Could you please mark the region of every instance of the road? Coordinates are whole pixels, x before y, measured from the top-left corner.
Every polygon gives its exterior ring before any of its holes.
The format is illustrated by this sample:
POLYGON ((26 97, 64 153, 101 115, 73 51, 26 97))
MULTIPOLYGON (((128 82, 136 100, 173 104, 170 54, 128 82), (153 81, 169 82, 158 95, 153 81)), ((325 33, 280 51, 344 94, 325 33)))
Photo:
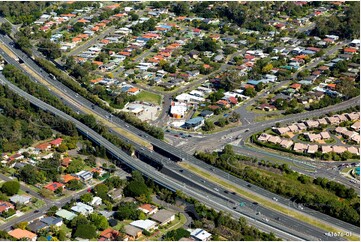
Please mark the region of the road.
MULTIPOLYGON (((157 146, 162 147, 173 153, 173 150, 175 150, 174 154, 178 155, 180 151, 169 145, 148 135, 141 131, 131 126, 126 124, 122 121, 116 118, 115 117, 112 121, 116 124, 123 127, 124 126, 130 131, 147 139, 157 146), (167 148, 169 147, 170 149, 167 148)), ((76 97, 75 93, 72 93, 72 91, 68 89, 62 89, 64 88, 54 81, 46 76, 48 82, 52 82, 54 84, 59 88, 61 88, 61 90, 66 90, 64 91, 68 96, 70 101, 72 102, 77 100, 83 105, 90 107, 91 103, 87 100, 83 101, 82 97, 74 98, 76 97)), ((185 153, 181 153, 181 154, 184 159, 192 160, 196 159, 196 162, 200 162, 202 163, 197 163, 202 166, 206 163, 204 163, 198 160, 184 152, 185 153)), ((97 107, 95 109, 96 114, 104 116, 107 116, 111 114, 109 114, 103 110, 97 107)), ((31 63, 31 60, 26 58, 25 56, 21 56, 22 59, 29 65, 33 64, 35 63, 31 63)), ((228 175, 228 179, 232 178, 233 179, 235 177, 230 176, 230 178, 228 175)), ((154 155, 156 153, 154 152, 149 152, 154 155)), ((170 162, 170 164, 174 164, 176 163, 170 162)), ((209 184, 210 187, 214 184, 209 184)), ((34 68, 40 68, 35 66, 34 68)), ((39 74, 40 72, 42 70, 39 70, 39 74)), ((346 228, 350 227, 348 225, 346 228)), ((151 155, 149 154, 144 154, 147 155, 151 155)), ((324 235, 319 235, 322 236, 324 235)))
MULTIPOLYGON (((21 90, 9 82, 0 74, 1 84, 6 85, 12 90, 43 110, 49 111, 66 120, 73 122, 81 133, 85 135, 94 142, 106 148, 112 157, 124 163, 131 168, 138 170, 150 178, 151 178, 157 183, 174 191, 179 190, 183 192, 187 195, 193 197, 203 203, 217 210, 221 210, 229 212, 233 217, 245 216, 252 225, 254 225, 267 232, 271 231, 282 238, 289 240, 311 239, 312 240, 316 238, 325 238, 324 231, 312 227, 296 220, 281 215, 284 224, 290 219, 295 226, 300 226, 300 228, 305 228, 304 233, 311 233, 311 235, 306 235, 295 230, 295 227, 291 231, 291 228, 283 226, 272 221, 264 223, 261 218, 253 213, 238 211, 242 209, 235 210, 229 207, 229 200, 219 193, 218 195, 213 190, 214 184, 208 183, 204 185, 199 185, 192 183, 189 179, 184 179, 185 182, 183 183, 163 174, 152 167, 129 156, 117 147, 89 128, 77 120, 47 104, 21 90), (193 187, 198 187, 202 187, 202 191, 193 187), (212 187, 211 189, 205 185, 208 185, 212 187), (184 183, 190 183, 190 185, 184 183), (287 231, 286 233, 282 231, 287 231)), ((12 224, 25 220, 30 220, 38 216, 30 213, 16 219, 0 227, 0 229, 9 229, 12 224)), ((41 209, 38 213, 42 213, 48 209, 50 204, 41 209)), ((273 212, 269 215, 273 216, 273 212)), ((267 209, 265 213, 267 215, 267 209)), ((278 216, 277 212, 275 216, 278 216)))

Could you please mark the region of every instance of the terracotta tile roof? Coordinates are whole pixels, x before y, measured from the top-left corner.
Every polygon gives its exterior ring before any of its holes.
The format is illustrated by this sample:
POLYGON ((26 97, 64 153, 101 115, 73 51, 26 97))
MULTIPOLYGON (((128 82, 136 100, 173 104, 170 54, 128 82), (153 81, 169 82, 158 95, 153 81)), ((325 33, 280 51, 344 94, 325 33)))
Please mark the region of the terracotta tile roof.
POLYGON ((64 186, 64 184, 57 182, 55 182, 51 183, 43 187, 49 190, 54 191, 58 189, 59 188, 64 186))
POLYGON ((67 183, 72 180, 79 180, 79 178, 77 177, 75 177, 69 174, 66 174, 62 176, 63 181, 66 183, 67 183))
POLYGON ((37 235, 29 231, 25 230, 23 230, 18 228, 8 232, 8 234, 19 240, 19 239, 26 238, 30 239, 31 240, 37 237, 37 235))
POLYGON ((60 145, 62 143, 63 139, 62 138, 58 138, 50 142, 51 145, 60 145))

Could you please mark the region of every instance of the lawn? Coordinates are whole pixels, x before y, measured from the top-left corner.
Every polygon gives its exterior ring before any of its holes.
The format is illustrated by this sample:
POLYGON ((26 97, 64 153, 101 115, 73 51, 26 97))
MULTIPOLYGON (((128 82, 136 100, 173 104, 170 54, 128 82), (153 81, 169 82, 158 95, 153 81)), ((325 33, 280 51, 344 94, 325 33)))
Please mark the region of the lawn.
MULTIPOLYGON (((279 212, 295 218, 299 220, 307 223, 327 231, 336 232, 340 230, 330 225, 306 215, 294 210, 289 209, 273 201, 267 199, 261 196, 259 196, 255 193, 243 190, 242 188, 231 184, 224 180, 217 177, 211 175, 207 172, 191 164, 182 162, 180 165, 185 168, 208 180, 216 183, 230 190, 235 192, 244 197, 252 201, 257 202, 270 209, 275 210, 279 212)), ((359 236, 343 236, 349 240, 359 240, 359 236)))
POLYGON ((134 97, 136 97, 136 100, 141 101, 147 102, 159 105, 161 104, 162 98, 160 95, 146 91, 143 90, 138 94, 134 97))
POLYGON ((160 228, 158 233, 156 233, 156 235, 148 237, 147 240, 150 241, 154 241, 159 240, 162 236, 168 232, 179 228, 183 226, 186 222, 186 217, 182 214, 181 213, 179 218, 176 216, 174 221, 173 221, 164 228, 161 229, 160 228))

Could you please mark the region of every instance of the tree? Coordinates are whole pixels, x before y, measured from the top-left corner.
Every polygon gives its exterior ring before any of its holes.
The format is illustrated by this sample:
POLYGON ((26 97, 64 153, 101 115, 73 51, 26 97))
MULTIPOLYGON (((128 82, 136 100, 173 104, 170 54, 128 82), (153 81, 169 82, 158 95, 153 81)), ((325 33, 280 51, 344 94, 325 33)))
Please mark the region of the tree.
POLYGON ((8 181, 4 183, 1 188, 1 191, 5 193, 9 196, 11 196, 17 194, 20 188, 20 183, 16 181, 8 181))
POLYGON ((58 211, 58 207, 54 205, 55 206, 50 207, 46 214, 48 216, 54 216, 57 211, 58 211))
POLYGON ((95 227, 99 230, 103 230, 109 227, 109 225, 107 219, 102 215, 95 213, 93 213, 89 215, 89 219, 95 227))
POLYGON ((218 121, 218 123, 217 121, 218 126, 223 127, 226 125, 226 119, 223 117, 221 117, 218 121))
POLYGON ((43 53, 46 56, 52 59, 56 59, 60 57, 61 57, 61 52, 58 44, 54 43, 47 39, 44 39, 40 41, 39 46, 39 51, 43 53))
POLYGON ((83 188, 84 185, 78 180, 74 179, 72 180, 70 180, 66 185, 67 189, 71 190, 75 191, 73 190, 78 190, 82 188, 83 188))
POLYGON ((119 220, 129 220, 127 219, 135 220, 139 218, 139 214, 141 211, 137 209, 137 205, 133 203, 121 203, 118 208, 117 212, 115 214, 115 218, 119 220))
POLYGON ((6 35, 10 35, 11 33, 11 31, 12 27, 11 29, 11 24, 7 22, 3 23, 0 25, 0 33, 6 35))
POLYGON ((247 96, 252 97, 256 96, 257 93, 256 92, 254 89, 255 88, 246 88, 244 92, 244 95, 247 96))
POLYGON ((190 232, 186 230, 183 228, 178 228, 178 229, 167 232, 164 237, 164 240, 171 241, 178 241, 182 238, 188 238, 190 236, 190 232))
POLYGON ((262 68, 262 73, 264 74, 268 73, 273 69, 273 65, 270 63, 266 65, 262 68))
POLYGON ((352 158, 352 156, 353 156, 351 152, 347 151, 344 151, 341 155, 341 159, 343 160, 347 160, 352 158))
POLYGON ((28 227, 28 222, 24 221, 25 222, 20 222, 13 227, 21 229, 26 229, 27 225, 28 227))
POLYGON ((205 131, 210 131, 215 129, 215 127, 214 123, 210 120, 205 120, 205 122, 203 128, 205 131))
POLYGON ((48 198, 52 196, 53 194, 53 192, 45 188, 42 188, 39 192, 39 194, 45 198, 48 198))
POLYGON ((90 224, 81 224, 78 226, 77 227, 73 237, 79 237, 83 239, 91 239, 96 237, 96 227, 94 225, 90 224))
POLYGON ((84 194, 80 197, 80 198, 82 202, 86 203, 90 203, 92 201, 93 197, 91 193, 86 193, 84 194))
POLYGON ((103 199, 101 200, 110 200, 110 199, 108 195, 109 188, 104 184, 102 183, 103 184, 99 184, 94 187, 94 190, 95 194, 101 198, 103 199))

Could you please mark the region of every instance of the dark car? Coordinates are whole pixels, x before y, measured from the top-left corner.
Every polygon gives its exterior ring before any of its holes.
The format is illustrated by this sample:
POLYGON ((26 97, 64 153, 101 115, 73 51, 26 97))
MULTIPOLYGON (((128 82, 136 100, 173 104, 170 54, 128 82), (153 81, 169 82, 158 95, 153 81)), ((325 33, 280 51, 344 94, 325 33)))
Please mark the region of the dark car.
POLYGON ((252 187, 249 183, 247 186, 248 187, 252 187))
POLYGON ((258 205, 258 202, 253 202, 254 205, 258 205))
POLYGON ((226 190, 223 192, 227 194, 230 192, 226 190))
POLYGON ((274 218, 278 221, 280 221, 280 218, 278 217, 274 218))
POLYGON ((185 170, 181 169, 180 172, 183 172, 185 170))
POLYGON ((35 210, 34 213, 39 213, 39 210, 35 210))
POLYGON ((232 195, 236 195, 236 193, 235 192, 231 192, 232 195))

